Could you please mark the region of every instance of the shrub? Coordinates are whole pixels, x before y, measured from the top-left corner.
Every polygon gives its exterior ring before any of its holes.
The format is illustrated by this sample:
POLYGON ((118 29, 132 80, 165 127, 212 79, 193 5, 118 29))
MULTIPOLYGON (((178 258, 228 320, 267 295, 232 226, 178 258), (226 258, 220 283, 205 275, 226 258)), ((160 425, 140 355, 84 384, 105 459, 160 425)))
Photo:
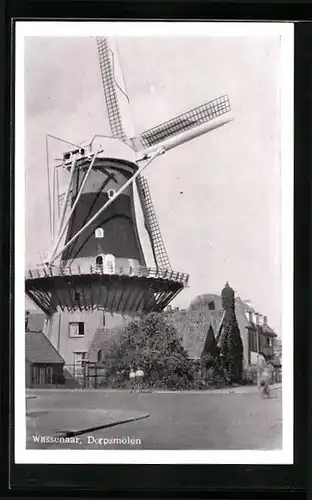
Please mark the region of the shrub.
POLYGON ((169 320, 161 313, 151 313, 137 320, 133 320, 125 327, 116 341, 110 347, 103 360, 107 369, 108 383, 112 386, 130 386, 129 376, 130 368, 136 369, 140 367, 144 372, 144 376, 141 382, 143 387, 147 388, 151 387, 175 389, 186 388, 193 380, 193 374, 191 362, 179 338, 176 330, 169 320))

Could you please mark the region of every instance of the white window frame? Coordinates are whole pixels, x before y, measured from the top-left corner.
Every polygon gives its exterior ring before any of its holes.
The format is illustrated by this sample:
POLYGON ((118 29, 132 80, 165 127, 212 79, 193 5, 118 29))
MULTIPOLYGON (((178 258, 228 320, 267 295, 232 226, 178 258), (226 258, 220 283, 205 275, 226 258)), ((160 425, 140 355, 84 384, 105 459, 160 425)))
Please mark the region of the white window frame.
POLYGON ((85 334, 85 323, 80 321, 75 321, 77 322, 69 322, 69 327, 68 334, 70 338, 83 338, 85 334), (77 327, 77 333, 72 333, 71 329, 75 324, 77 327), (79 325, 82 324, 83 324, 83 334, 79 334, 80 329, 79 325))
POLYGON ((82 366, 82 362, 86 359, 87 353, 87 351, 77 351, 73 352, 73 363, 75 367, 80 366, 82 366), (77 359, 78 356, 82 358, 81 359, 77 359))
POLYGON ((104 233, 105 235, 104 229, 100 227, 99 227, 95 229, 95 238, 97 239, 104 238, 104 233))

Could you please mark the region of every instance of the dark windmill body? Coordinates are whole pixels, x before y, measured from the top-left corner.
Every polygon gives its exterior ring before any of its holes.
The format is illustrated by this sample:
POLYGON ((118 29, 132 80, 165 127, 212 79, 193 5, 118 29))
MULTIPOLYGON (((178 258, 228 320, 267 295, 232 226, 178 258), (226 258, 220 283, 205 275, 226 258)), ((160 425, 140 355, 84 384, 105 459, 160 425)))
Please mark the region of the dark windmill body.
POLYGON ((97 39, 104 92, 111 130, 111 137, 95 136, 89 144, 79 146, 63 154, 62 160, 53 166, 52 183, 51 223, 53 242, 52 249, 46 262, 35 270, 28 270, 26 278, 26 293, 47 315, 45 333, 68 365, 75 364, 84 358, 96 329, 104 326, 110 328, 123 324, 131 318, 144 313, 163 310, 188 283, 188 275, 172 270, 161 235, 146 179, 142 175, 143 170, 161 154, 178 145, 229 122, 221 116, 230 110, 229 99, 224 96, 169 121, 136 137, 127 131, 128 104, 115 51, 106 38, 97 39), (65 191, 60 193, 57 174, 60 169, 68 176, 65 191))

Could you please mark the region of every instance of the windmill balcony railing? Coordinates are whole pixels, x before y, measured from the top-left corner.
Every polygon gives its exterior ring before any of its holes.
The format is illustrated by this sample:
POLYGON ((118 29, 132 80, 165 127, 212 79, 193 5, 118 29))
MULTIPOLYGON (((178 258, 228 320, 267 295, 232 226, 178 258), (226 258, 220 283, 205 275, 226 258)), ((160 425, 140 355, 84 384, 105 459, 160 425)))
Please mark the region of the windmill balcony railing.
POLYGON ((169 281, 180 282, 184 286, 188 286, 189 275, 185 273, 174 271, 170 269, 165 269, 146 267, 133 268, 113 267, 114 266, 108 267, 101 265, 73 265, 69 266, 50 266, 33 269, 28 269, 26 275, 26 280, 33 279, 40 279, 63 276, 92 275, 100 274, 105 275, 125 276, 134 277, 140 277, 157 279, 165 279, 169 281))

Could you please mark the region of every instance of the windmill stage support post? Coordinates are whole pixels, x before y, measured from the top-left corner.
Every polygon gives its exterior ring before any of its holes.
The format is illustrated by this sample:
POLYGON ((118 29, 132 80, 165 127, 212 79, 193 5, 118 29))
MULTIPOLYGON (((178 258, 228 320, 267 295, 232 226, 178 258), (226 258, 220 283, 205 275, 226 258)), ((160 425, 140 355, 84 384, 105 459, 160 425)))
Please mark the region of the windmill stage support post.
POLYGON ((256 325, 257 337, 257 373, 257 384, 259 387, 260 379, 260 347, 259 330, 258 325, 256 325))
POLYGON ((51 260, 53 259, 54 255, 57 250, 59 246, 60 241, 68 225, 73 214, 77 204, 81 196, 83 189, 91 171, 98 154, 102 151, 98 150, 94 155, 91 162, 87 172, 84 178, 77 196, 69 214, 66 221, 60 229, 59 235, 56 243, 52 252, 51 260))
POLYGON ((54 241, 55 233, 55 199, 56 181, 56 170, 54 167, 53 171, 53 175, 52 192, 52 201, 51 203, 52 207, 52 238, 54 241))
MULTIPOLYGON (((61 217, 59 223, 59 232, 60 232, 62 228, 68 202, 68 199, 72 182, 74 172, 76 163, 76 158, 74 158, 72 162, 70 173, 70 177, 68 186, 63 204, 62 212, 61 217)), ((53 249, 52 254, 52 256, 55 251, 55 249, 53 249)), ((50 259, 50 264, 51 262, 51 257, 50 259)))
POLYGON ((48 140, 48 136, 46 136, 46 158, 47 178, 48 193, 49 207, 49 219, 50 231, 50 235, 51 241, 53 240, 52 223, 52 216, 51 197, 50 177, 49 160, 48 140))
POLYGON ((55 259, 65 251, 85 230, 88 227, 95 221, 98 217, 110 204, 114 202, 117 197, 124 192, 127 188, 146 167, 150 165, 150 164, 155 158, 164 153, 163 148, 158 148, 158 150, 153 152, 148 162, 137 170, 130 178, 98 211, 68 242, 64 245, 62 249, 57 252, 50 260, 49 264, 51 265, 55 259))
POLYGON ((59 176, 58 169, 55 169, 56 173, 56 183, 57 201, 57 213, 58 219, 60 216, 60 202, 59 197, 60 199, 59 188, 59 176))

